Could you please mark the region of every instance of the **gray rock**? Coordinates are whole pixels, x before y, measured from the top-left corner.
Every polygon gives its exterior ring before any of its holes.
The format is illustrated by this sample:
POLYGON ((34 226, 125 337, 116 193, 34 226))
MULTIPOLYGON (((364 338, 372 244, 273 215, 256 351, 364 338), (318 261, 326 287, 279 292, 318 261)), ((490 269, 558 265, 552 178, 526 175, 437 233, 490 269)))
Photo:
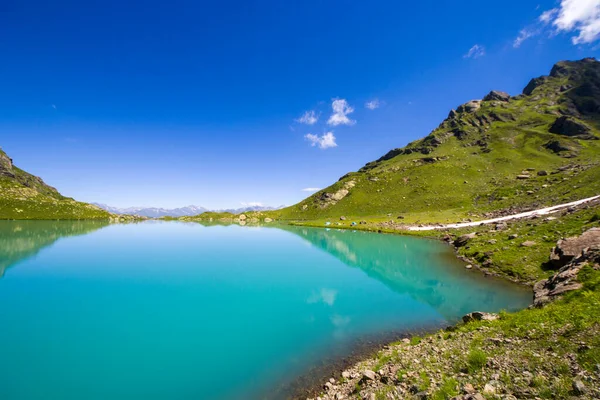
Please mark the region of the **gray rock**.
POLYGON ((536 245, 537 243, 534 241, 526 241, 520 244, 522 245, 520 246, 525 247, 531 247, 536 245))
POLYGON ((370 370, 366 370, 362 372, 362 378, 361 380, 365 381, 369 380, 371 381, 375 381, 377 378, 377 376, 375 372, 370 370))
POLYGON ((541 170, 537 172, 537 175, 540 176, 547 176, 548 174, 548 172, 544 170, 541 170))
POLYGON ((463 322, 467 323, 473 321, 493 321, 498 319, 499 315, 497 314, 477 311, 467 314, 462 317, 463 322))
POLYGON ((496 223, 495 229, 498 231, 506 230, 508 227, 508 226, 505 222, 501 222, 497 224, 496 223))
POLYGON ((340 219, 341 221, 345 221, 346 219, 346 217, 345 216, 341 216, 340 219))
POLYGON ((523 180, 530 179, 531 177, 530 175, 526 174, 519 174, 521 175, 517 175, 517 179, 519 180, 523 180))
POLYGON ((466 112, 468 113, 473 112, 477 110, 481 107, 481 101, 479 100, 473 100, 461 105, 457 108, 457 112, 460 113, 466 112))
POLYGON ((508 239, 510 240, 514 240, 514 239, 518 238, 518 234, 513 234, 509 235, 508 239))
POLYGON ((572 383, 573 390, 576 395, 582 395, 586 393, 586 387, 581 380, 577 379, 574 379, 572 383))
POLYGON ((591 133, 591 129, 585 124, 571 117, 566 116, 562 116, 557 118, 549 130, 550 133, 553 133, 571 137, 577 137, 587 139, 593 139, 594 137, 591 133))
POLYGON ((555 266, 560 267, 564 266, 576 257, 581 255, 584 249, 592 247, 600 246, 600 228, 591 228, 578 237, 573 237, 559 240, 553 249, 550 257, 551 261, 555 266))
POLYGON ((475 238, 477 234, 474 232, 475 233, 471 233, 459 236, 454 242, 455 247, 462 247, 466 245, 471 239, 475 238))
POLYGON ((507 92, 497 91, 493 90, 487 95, 483 98, 483 101, 499 101, 506 102, 510 100, 510 96, 507 92))

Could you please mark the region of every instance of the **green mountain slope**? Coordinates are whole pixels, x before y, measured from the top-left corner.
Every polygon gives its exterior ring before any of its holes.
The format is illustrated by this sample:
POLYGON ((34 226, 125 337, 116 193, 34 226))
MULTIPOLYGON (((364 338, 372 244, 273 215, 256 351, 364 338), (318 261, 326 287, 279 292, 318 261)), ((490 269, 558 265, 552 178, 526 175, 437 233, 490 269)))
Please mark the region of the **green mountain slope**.
POLYGON ((493 91, 481 100, 470 101, 451 111, 448 117, 427 137, 391 151, 379 159, 367 164, 357 172, 347 174, 334 184, 297 204, 272 214, 275 218, 313 220, 343 216, 375 219, 395 219, 401 214, 404 223, 425 222, 451 222, 467 218, 478 218, 495 214, 500 210, 506 213, 521 209, 556 204, 600 194, 600 62, 589 58, 574 62, 564 61, 556 64, 549 75, 533 79, 519 96, 511 97, 505 93, 493 91))
POLYGON ((74 199, 63 196, 54 188, 45 184, 43 180, 20 169, 13 165, 12 161, 2 149, 0 149, 0 219, 109 219, 111 214, 92 205, 75 201, 74 199))

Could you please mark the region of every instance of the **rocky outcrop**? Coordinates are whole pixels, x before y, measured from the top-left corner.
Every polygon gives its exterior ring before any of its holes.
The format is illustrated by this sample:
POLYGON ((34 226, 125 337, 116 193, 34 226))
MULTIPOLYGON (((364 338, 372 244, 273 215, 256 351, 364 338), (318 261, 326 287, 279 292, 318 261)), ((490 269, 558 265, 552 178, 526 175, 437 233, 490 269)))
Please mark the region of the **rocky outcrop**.
POLYGON ((533 78, 523 90, 523 94, 528 96, 532 94, 535 89, 543 84, 548 80, 548 76, 542 76, 537 78, 533 78))
POLYGON ((481 100, 472 100, 468 102, 459 106, 456 111, 459 113, 467 112, 468 113, 476 111, 481 107, 481 100))
POLYGON ((510 96, 507 92, 497 91, 493 90, 487 95, 483 98, 483 101, 499 101, 506 102, 510 100, 510 96))
POLYGON ((9 157, 0 149, 0 177, 4 176, 5 177, 14 178, 12 159, 9 157))
MULTIPOLYGON (((586 265, 590 264, 596 269, 600 269, 600 244, 592 247, 588 247, 579 252, 579 255, 567 264, 562 267, 557 273, 548 279, 540 281, 535 284, 533 289, 534 295, 534 307, 540 307, 554 300, 569 291, 580 289, 582 285, 578 280, 579 271, 586 265)), ((600 228, 595 230, 600 232, 600 228)))
POLYGON ((562 135, 571 137, 575 137, 583 139, 593 139, 595 138, 591 132, 591 129, 585 124, 571 117, 563 116, 556 119, 552 126, 550 128, 548 132, 562 135))
POLYGON ((563 239, 559 240, 556 245, 552 250, 550 258, 553 265, 557 267, 562 267, 573 260, 577 257, 581 256, 585 249, 591 248, 600 247, 600 228, 591 228, 580 236, 563 239))
POLYGON ((343 184, 343 187, 334 192, 325 192, 321 195, 319 199, 321 208, 326 208, 337 203, 349 194, 351 189, 356 185, 355 180, 349 180, 343 184))

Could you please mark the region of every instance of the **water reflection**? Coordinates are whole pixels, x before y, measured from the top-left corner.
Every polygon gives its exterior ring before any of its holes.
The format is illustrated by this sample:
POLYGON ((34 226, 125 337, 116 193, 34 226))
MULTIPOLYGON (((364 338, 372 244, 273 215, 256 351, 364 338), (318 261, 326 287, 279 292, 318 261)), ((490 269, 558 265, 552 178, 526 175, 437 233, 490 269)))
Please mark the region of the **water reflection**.
POLYGON ((15 265, 20 261, 36 255, 40 250, 53 244, 61 238, 87 234, 109 225, 109 221, 0 221, 0 277, 2 277, 7 269, 15 265))
MULTIPOLYGON (((464 313, 472 310, 473 305, 484 311, 513 310, 524 308, 530 303, 531 295, 529 289, 498 279, 486 277, 476 271, 466 271, 463 265, 446 245, 431 240, 393 235, 385 235, 362 232, 281 226, 279 228, 294 233, 339 259, 349 266, 359 268, 369 276, 380 281, 396 292, 410 296, 419 302, 429 304, 448 320, 454 320, 464 313)), ((314 293, 316 298, 320 293, 314 293)))

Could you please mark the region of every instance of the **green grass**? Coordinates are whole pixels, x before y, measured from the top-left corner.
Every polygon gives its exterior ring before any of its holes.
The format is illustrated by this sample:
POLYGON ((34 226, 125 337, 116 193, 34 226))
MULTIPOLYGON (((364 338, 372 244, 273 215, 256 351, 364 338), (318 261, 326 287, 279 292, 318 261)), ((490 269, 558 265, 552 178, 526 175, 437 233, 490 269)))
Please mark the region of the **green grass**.
POLYGON ((433 393, 432 398, 434 400, 446 400, 451 398, 459 394, 458 389, 458 382, 455 378, 449 377, 445 377, 439 389, 433 393))
MULTIPOLYGON (((402 214, 404 223, 455 222, 468 218, 482 218, 487 213, 512 207, 537 207, 565 202, 600 194, 600 141, 578 139, 550 133, 549 128, 556 119, 558 112, 566 110, 567 101, 571 101, 571 92, 559 92, 559 87, 567 82, 567 77, 554 77, 536 89, 533 95, 513 99, 509 102, 483 102, 481 108, 474 113, 464 113, 445 121, 427 137, 409 144, 403 149, 403 154, 371 163, 358 171, 348 174, 329 187, 318 192, 294 206, 268 213, 271 217, 287 220, 322 220, 329 218, 335 223, 341 215, 356 221, 363 219, 374 221, 395 220, 402 214), (568 154, 557 154, 543 146, 551 140, 557 140, 577 150, 568 154), (327 193, 333 194, 346 187, 349 182, 354 182, 348 194, 336 203, 329 205, 321 198, 327 193), (519 180, 515 177, 528 169, 532 179, 519 180), (579 166, 573 169, 559 170, 568 165, 579 166), (537 176, 539 171, 546 171, 549 175, 537 176), (461 133, 458 138, 453 132, 458 129, 461 133)), ((600 123, 597 115, 589 115, 586 121, 598 136, 600 123)), ((575 74, 569 83, 575 86, 584 84, 586 80, 575 74)), ((598 69, 599 63, 580 67, 598 69)))
POLYGON ((468 370, 470 373, 474 373, 482 369, 486 365, 488 357, 486 353, 478 348, 474 348, 469 352, 467 361, 468 365, 468 370))

